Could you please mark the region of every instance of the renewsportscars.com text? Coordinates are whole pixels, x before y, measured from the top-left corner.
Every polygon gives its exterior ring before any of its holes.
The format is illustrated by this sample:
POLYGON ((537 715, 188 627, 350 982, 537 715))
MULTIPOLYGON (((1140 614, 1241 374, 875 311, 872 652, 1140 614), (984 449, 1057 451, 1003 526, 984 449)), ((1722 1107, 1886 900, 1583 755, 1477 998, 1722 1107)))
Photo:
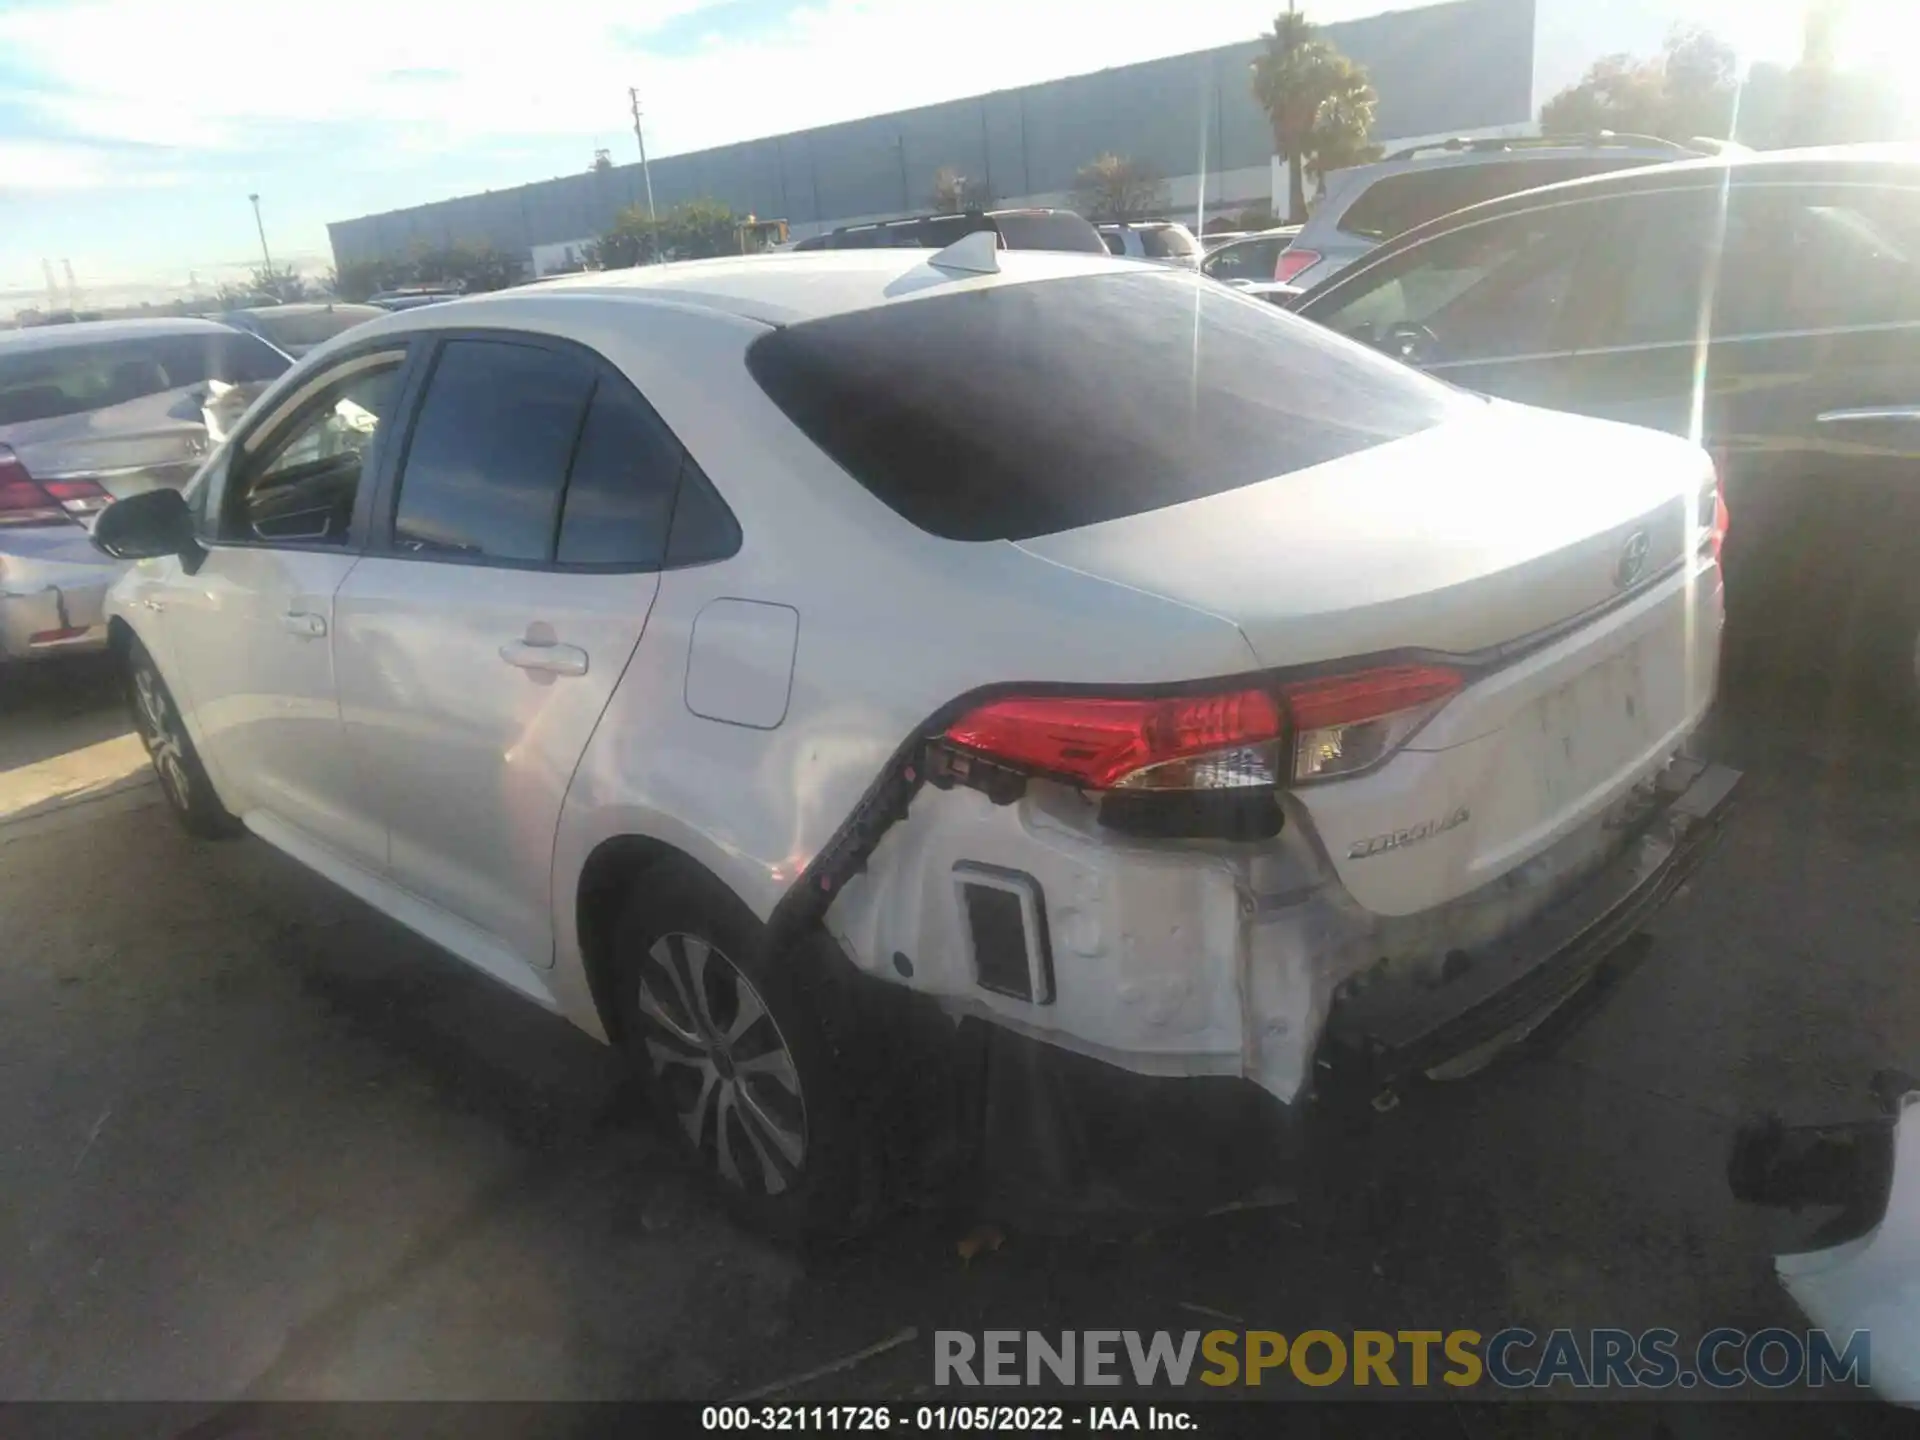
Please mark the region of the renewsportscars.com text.
POLYGON ((1839 1338, 1822 1331, 1714 1329, 1689 1344, 1670 1328, 1636 1333, 1620 1329, 1534 1331, 1512 1326, 1485 1335, 1476 1330, 1310 1330, 1291 1335, 1263 1330, 1163 1331, 936 1331, 933 1382, 942 1387, 1084 1386, 1183 1387, 1193 1383, 1214 1387, 1282 1385, 1461 1389, 1487 1382, 1505 1389, 1731 1389, 1750 1384, 1765 1388, 1845 1386, 1866 1389, 1871 1383, 1871 1336, 1863 1330, 1839 1338))

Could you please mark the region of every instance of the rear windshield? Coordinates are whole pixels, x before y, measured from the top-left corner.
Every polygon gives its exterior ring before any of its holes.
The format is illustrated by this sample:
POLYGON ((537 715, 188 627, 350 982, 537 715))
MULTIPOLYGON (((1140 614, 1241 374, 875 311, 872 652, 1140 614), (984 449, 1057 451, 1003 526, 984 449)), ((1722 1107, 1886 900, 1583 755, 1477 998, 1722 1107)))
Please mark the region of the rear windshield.
POLYGON ((1339 218, 1339 230, 1381 241, 1459 209, 1521 191, 1566 180, 1652 163, 1645 158, 1591 156, 1578 158, 1544 158, 1443 166, 1385 176, 1369 186, 1339 218))
POLYGON ((239 384, 273 379, 290 367, 287 358, 254 336, 236 330, 217 333, 147 337, 65 345, 10 354, 0 349, 0 426, 49 419, 101 409, 213 379, 239 384))
POLYGON ((1474 401, 1394 361, 1195 275, 1157 271, 1068 277, 916 299, 794 325, 761 338, 748 350, 749 369, 774 403, 863 486, 910 522, 954 540, 1022 539, 1142 513, 1276 477, 1423 430, 1474 401))
POLYGON ((1183 231, 1170 227, 1144 229, 1140 232, 1145 255, 1152 258, 1173 259, 1184 259, 1192 257, 1195 252, 1194 244, 1183 231))
POLYGON ((365 321, 379 317, 386 312, 375 306, 346 305, 307 311, 276 312, 270 309, 251 313, 251 322, 264 337, 279 346, 315 346, 365 321))
POLYGON ((1067 251, 1106 254, 1107 247, 1091 223, 1073 212, 1057 211, 1053 212, 1012 212, 995 215, 993 219, 1006 248, 1017 249, 1067 251))

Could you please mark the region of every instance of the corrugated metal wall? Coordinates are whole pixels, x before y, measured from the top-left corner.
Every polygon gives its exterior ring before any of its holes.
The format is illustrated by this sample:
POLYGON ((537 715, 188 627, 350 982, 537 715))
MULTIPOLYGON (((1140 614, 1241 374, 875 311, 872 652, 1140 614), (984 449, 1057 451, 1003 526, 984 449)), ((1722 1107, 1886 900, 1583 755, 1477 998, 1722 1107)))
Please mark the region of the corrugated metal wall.
MULTIPOLYGON (((1204 139, 1211 172, 1266 166, 1271 149, 1269 124, 1250 93, 1248 70, 1258 41, 658 160, 650 168, 658 208, 704 196, 800 227, 927 208, 936 173, 946 165, 987 184, 1000 200, 1068 192, 1079 169, 1103 151, 1130 156, 1173 178, 1196 173, 1204 139)), ((1380 97, 1375 134, 1388 139, 1509 125, 1530 119, 1535 0, 1453 0, 1449 3, 1327 26, 1328 39, 1368 68, 1380 97)), ((415 248, 486 242, 513 253, 602 233, 621 209, 645 200, 641 168, 636 163, 329 225, 336 264, 403 256, 415 248)))

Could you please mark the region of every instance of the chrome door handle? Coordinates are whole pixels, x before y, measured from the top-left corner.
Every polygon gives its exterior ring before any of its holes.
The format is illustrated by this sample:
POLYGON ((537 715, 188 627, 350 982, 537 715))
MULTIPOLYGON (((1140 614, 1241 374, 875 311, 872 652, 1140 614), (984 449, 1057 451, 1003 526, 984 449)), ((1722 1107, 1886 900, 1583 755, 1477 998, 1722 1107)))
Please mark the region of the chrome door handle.
POLYGON ((577 647, 561 644, 537 644, 523 640, 506 643, 499 648, 499 656, 508 664, 524 670, 574 677, 588 674, 589 660, 588 653, 577 647))
POLYGON ((1885 421, 1920 422, 1920 405, 1886 405, 1836 409, 1817 414, 1817 423, 1827 424, 1836 423, 1885 421))
POLYGON ((299 638, 311 639, 325 637, 329 631, 325 617, 309 612, 290 612, 281 617, 281 626, 286 632, 299 638))

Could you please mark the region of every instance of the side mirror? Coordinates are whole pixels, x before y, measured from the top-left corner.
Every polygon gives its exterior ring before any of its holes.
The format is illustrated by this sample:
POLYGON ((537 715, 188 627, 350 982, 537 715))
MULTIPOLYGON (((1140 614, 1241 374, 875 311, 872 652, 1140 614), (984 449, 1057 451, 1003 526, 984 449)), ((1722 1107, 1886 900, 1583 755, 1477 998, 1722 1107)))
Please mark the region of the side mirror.
POLYGON ((194 569, 205 553, 195 537, 192 516, 180 491, 168 488, 159 488, 115 502, 99 514, 90 536, 94 547, 116 559, 135 560, 177 555, 194 569))

